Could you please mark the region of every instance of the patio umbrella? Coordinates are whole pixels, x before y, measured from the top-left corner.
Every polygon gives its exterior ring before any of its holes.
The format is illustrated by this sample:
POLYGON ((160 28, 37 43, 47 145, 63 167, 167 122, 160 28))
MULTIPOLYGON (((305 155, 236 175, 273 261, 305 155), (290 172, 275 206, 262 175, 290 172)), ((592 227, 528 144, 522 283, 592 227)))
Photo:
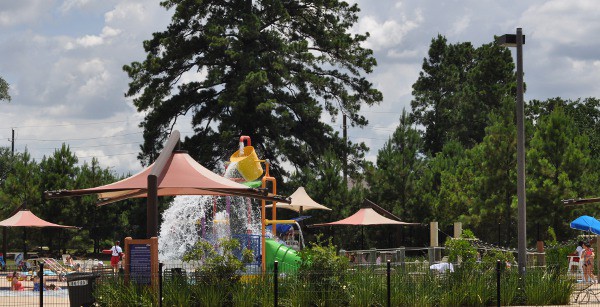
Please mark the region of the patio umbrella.
MULTIPOLYGON (((29 210, 24 209, 19 211, 11 217, 0 222, 0 226, 5 227, 23 227, 24 237, 25 242, 26 240, 26 236, 25 227, 43 228, 47 227, 58 228, 79 228, 75 226, 70 226, 55 224, 44 220, 40 218, 35 215, 29 210)), ((24 241, 24 252, 24 256, 26 256, 26 246, 24 241)))
POLYGON ((28 210, 21 210, 11 217, 0 222, 0 226, 7 227, 34 227, 41 228, 45 227, 64 228, 79 228, 75 226, 69 226, 57 224, 52 223, 44 220, 38 217, 28 210))
MULTIPOLYGON (((314 201, 305 191, 304 187, 300 187, 289 197, 292 201, 288 204, 278 204, 276 208, 282 208, 295 211, 301 213, 304 211, 317 209, 320 210, 331 210, 331 209, 314 201)), ((273 207, 270 204, 265 207, 273 207)))
POLYGON ((585 215, 583 215, 574 220, 570 223, 570 228, 574 229, 591 232, 595 234, 600 235, 600 221, 599 221, 593 217, 585 215))

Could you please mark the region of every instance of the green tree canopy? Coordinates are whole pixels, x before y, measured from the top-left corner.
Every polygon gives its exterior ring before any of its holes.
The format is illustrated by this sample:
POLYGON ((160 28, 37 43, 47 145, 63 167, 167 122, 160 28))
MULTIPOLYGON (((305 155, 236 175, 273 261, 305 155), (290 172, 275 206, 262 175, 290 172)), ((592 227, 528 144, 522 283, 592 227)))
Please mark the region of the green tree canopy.
POLYGON ((424 60, 419 77, 413 86, 412 114, 416 123, 423 126, 425 130, 424 135, 425 151, 433 155, 441 151, 445 143, 451 140, 459 141, 465 148, 470 148, 481 141, 485 134, 485 128, 488 124, 488 115, 501 107, 503 97, 510 96, 511 88, 514 84, 513 63, 510 51, 493 43, 483 45, 476 49, 469 42, 449 44, 444 36, 438 35, 431 43, 428 55, 424 60))
POLYGON ((566 233, 568 229, 568 222, 577 216, 569 213, 570 208, 565 207, 561 201, 563 199, 581 196, 588 196, 591 191, 597 192, 598 172, 590 167, 592 161, 589 150, 589 140, 587 136, 578 132, 573 118, 565 114, 564 108, 560 107, 555 109, 548 114, 540 117, 537 123, 535 132, 530 142, 530 147, 527 152, 527 203, 528 215, 533 222, 527 224, 531 228, 539 223, 544 229, 551 225, 560 234, 566 233))
POLYGON ((0 100, 5 100, 9 101, 11 100, 11 96, 9 94, 9 85, 4 79, 0 77, 0 100))
POLYGON ((262 157, 270 160, 277 173, 280 162, 288 161, 294 166, 303 166, 315 161, 331 144, 340 155, 346 151, 358 151, 365 148, 345 144, 329 125, 321 122, 323 108, 333 118, 341 111, 348 115, 352 125, 363 126, 368 123, 358 112, 362 105, 371 105, 382 100, 382 95, 361 74, 371 72, 376 63, 371 51, 360 46, 368 35, 350 34, 349 30, 357 21, 358 5, 335 0, 320 1, 246 0, 220 1, 169 0, 161 2, 163 6, 175 12, 166 31, 154 33, 152 39, 143 43, 148 56, 142 63, 134 62, 123 67, 132 80, 126 95, 133 97, 138 111, 147 113, 142 125, 145 139, 140 157, 146 165, 158 151, 174 123, 183 115, 188 115, 195 134, 185 139, 184 147, 203 164, 211 167, 228 154, 238 135, 250 135, 262 157))
POLYGON ((397 128, 389 139, 379 151, 375 168, 370 168, 366 180, 369 185, 369 198, 379 205, 389 209, 395 214, 407 222, 420 222, 424 217, 422 213, 428 212, 417 201, 418 187, 418 182, 422 175, 425 165, 425 157, 422 152, 422 140, 418 132, 410 121, 408 112, 403 111, 397 128))

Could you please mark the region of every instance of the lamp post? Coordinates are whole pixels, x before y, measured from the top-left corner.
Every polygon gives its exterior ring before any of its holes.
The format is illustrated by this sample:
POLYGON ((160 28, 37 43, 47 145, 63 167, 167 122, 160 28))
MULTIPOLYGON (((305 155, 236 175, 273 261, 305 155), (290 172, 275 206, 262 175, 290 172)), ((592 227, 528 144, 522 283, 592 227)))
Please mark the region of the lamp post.
POLYGON ((526 203, 525 180, 525 146, 524 123, 523 79, 523 65, 522 46, 525 42, 525 37, 522 33, 522 29, 517 27, 516 34, 506 34, 497 38, 497 44, 508 47, 516 47, 517 65, 516 69, 517 79, 517 93, 516 110, 517 132, 517 186, 518 208, 518 268, 520 274, 525 274, 527 257, 526 252, 526 203))

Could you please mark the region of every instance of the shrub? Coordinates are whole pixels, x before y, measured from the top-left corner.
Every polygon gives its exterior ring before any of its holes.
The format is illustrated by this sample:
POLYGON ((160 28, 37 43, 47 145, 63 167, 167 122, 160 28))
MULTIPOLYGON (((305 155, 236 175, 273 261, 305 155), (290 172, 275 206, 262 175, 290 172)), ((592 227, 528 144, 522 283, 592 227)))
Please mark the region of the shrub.
POLYGON ((463 231, 463 232, 460 238, 448 238, 445 243, 445 246, 448 252, 448 257, 450 262, 462 262, 463 264, 470 265, 474 264, 477 260, 477 249, 471 244, 470 239, 474 239, 473 233, 467 229, 463 231))
POLYGON ((218 240, 218 251, 210 242, 203 240, 197 242, 193 249, 185 253, 183 257, 183 261, 199 261, 203 264, 196 272, 197 282, 203 283, 207 285, 215 285, 229 287, 239 282, 242 273, 245 272, 245 264, 251 262, 253 257, 251 250, 244 249, 242 253, 242 259, 238 259, 233 252, 240 249, 240 242, 235 239, 223 238, 218 240))
POLYGON ((346 276, 349 265, 348 257, 338 256, 336 246, 333 245, 330 238, 327 242, 321 242, 321 236, 317 236, 316 242, 312 243, 306 248, 302 250, 299 254, 301 261, 298 271, 298 276, 302 282, 309 288, 306 292, 310 294, 311 298, 311 304, 322 305, 329 305, 329 302, 347 303, 350 298, 346 281, 346 276))

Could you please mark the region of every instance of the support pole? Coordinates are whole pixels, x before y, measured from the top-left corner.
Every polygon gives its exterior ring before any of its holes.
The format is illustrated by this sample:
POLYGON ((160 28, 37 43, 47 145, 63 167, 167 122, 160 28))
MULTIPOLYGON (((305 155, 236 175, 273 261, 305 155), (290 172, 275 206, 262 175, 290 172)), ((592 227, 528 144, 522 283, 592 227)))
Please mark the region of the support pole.
POLYGON ((147 238, 158 237, 158 180, 163 174, 168 161, 170 158, 180 139, 180 134, 178 130, 174 130, 171 134, 159 156, 154 163, 154 165, 147 179, 147 238))
MULTIPOLYGON (((266 202, 263 198, 261 201, 261 266, 263 275, 266 271, 266 227, 267 223, 266 214, 266 202)), ((265 174, 261 180, 262 184, 262 189, 267 188, 267 183, 268 181, 272 183, 272 193, 276 195, 276 179, 270 176, 269 171, 269 167, 270 165, 268 161, 265 161, 265 174)), ((272 212, 272 231, 274 238, 276 235, 276 203, 277 202, 273 201, 272 212)))
POLYGON ((439 246, 438 235, 438 222, 430 222, 430 246, 433 247, 437 247, 439 246))
POLYGON ((462 223, 460 222, 455 222, 454 225, 454 238, 460 238, 462 234, 462 223))

